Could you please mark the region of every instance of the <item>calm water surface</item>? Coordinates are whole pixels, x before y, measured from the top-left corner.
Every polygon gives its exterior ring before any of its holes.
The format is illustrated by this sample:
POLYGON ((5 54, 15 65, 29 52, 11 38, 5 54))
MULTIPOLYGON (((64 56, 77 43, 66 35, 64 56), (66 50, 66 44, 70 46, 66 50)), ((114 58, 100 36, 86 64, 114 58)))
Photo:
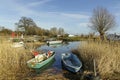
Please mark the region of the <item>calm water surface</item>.
POLYGON ((44 49, 48 50, 52 50, 55 51, 56 55, 55 54, 55 59, 53 61, 42 68, 37 71, 39 72, 44 71, 50 69, 54 70, 54 69, 58 71, 59 73, 62 69, 61 62, 61 55, 62 53, 71 52, 72 49, 76 49, 80 44, 80 42, 69 42, 66 44, 52 45, 47 46, 49 45, 41 45, 43 46, 36 48, 39 50, 46 50, 44 49))

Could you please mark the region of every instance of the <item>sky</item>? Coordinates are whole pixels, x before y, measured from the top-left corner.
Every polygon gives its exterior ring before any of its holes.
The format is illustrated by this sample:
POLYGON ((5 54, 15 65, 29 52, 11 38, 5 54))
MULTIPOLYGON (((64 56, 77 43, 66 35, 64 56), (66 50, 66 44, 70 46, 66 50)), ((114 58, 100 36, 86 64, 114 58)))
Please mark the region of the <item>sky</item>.
POLYGON ((40 27, 45 29, 49 29, 53 27, 57 27, 58 28, 60 27, 64 29, 65 31, 66 32, 70 34, 88 34, 92 32, 92 30, 88 27, 90 18, 92 16, 93 10, 94 9, 98 7, 102 7, 106 8, 109 12, 115 16, 116 22, 117 24, 115 28, 110 30, 108 33, 120 33, 120 0, 0 0, 0 26, 3 26, 9 29, 15 30, 15 23, 17 23, 23 16, 26 17, 33 19, 34 22, 40 27))

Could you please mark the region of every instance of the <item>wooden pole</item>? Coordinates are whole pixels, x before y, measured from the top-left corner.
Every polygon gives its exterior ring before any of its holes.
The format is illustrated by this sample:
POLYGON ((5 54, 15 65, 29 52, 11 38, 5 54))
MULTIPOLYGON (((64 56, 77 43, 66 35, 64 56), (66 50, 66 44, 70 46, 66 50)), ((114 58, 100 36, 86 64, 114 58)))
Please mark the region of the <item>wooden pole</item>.
POLYGON ((93 62, 94 64, 94 75, 97 76, 96 69, 96 63, 94 58, 93 62))

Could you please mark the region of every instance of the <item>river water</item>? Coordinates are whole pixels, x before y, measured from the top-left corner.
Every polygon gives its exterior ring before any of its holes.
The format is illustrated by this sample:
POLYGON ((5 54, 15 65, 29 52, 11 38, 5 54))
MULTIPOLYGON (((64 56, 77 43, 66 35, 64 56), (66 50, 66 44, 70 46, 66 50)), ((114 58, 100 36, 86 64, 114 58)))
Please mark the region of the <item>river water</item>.
POLYGON ((61 72, 62 68, 61 63, 61 55, 62 53, 71 52, 72 49, 76 49, 80 44, 80 42, 67 42, 69 43, 55 45, 48 45, 50 46, 46 45, 43 45, 37 48, 37 50, 51 50, 55 51, 56 55, 55 54, 55 59, 50 63, 46 65, 42 68, 38 70, 36 71, 40 73, 41 73, 45 71, 46 70, 53 69, 51 70, 56 70, 56 72, 61 72))

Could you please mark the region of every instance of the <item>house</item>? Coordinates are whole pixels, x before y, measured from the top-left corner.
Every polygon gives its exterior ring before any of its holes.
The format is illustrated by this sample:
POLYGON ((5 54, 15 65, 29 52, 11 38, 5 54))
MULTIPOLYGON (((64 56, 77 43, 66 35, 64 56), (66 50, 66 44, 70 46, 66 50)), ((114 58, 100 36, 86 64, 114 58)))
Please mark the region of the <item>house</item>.
POLYGON ((109 34, 105 37, 109 40, 118 40, 116 41, 120 40, 120 34, 115 34, 117 33, 113 34, 109 34))
POLYGON ((75 35, 69 34, 68 37, 75 37, 75 35))

